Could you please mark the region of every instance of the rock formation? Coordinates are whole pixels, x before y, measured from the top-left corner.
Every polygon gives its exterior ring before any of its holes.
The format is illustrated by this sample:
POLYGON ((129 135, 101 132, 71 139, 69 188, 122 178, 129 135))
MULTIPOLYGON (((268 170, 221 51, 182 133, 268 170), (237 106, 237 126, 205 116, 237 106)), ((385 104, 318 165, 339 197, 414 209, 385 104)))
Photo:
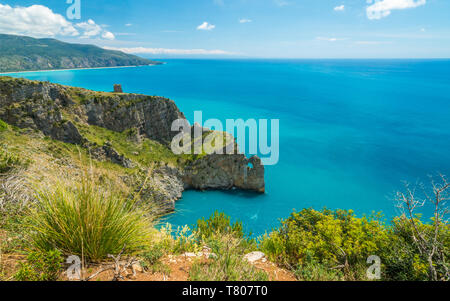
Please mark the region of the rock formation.
MULTIPOLYGON (((109 160, 126 168, 135 168, 137 164, 116 151, 109 142, 99 146, 81 134, 80 126, 96 126, 120 133, 128 131, 133 133, 132 140, 139 143, 142 139, 148 139, 162 143, 170 153, 169 146, 174 136, 179 133, 170 131, 174 120, 185 118, 172 100, 161 97, 132 94, 120 94, 90 91, 85 89, 63 86, 51 83, 0 77, 0 119, 19 128, 29 128, 41 131, 45 135, 67 143, 77 144, 90 149, 93 158, 99 160, 109 160)), ((232 155, 210 155, 200 156, 186 164, 173 167, 160 167, 152 172, 153 188, 144 192, 169 211, 174 209, 175 201, 179 199, 184 189, 231 189, 235 188, 255 191, 261 193, 265 192, 264 167, 258 157, 247 158, 242 154, 232 155)))
POLYGON ((245 155, 240 154, 230 155, 218 155, 216 154, 207 156, 195 161, 191 165, 187 166, 184 172, 183 179, 186 188, 192 188, 200 190, 217 189, 229 189, 236 188, 255 191, 265 193, 264 171, 264 167, 257 156, 247 159, 245 155))

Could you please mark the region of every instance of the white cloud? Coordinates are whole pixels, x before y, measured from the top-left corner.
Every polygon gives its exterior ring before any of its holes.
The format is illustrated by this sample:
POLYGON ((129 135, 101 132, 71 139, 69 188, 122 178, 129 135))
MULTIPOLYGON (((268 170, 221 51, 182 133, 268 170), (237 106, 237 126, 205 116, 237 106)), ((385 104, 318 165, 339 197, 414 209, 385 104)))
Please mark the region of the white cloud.
POLYGON ((92 38, 98 36, 108 40, 115 40, 114 34, 104 29, 107 25, 97 25, 94 21, 90 19, 86 22, 74 24, 70 22, 63 16, 55 13, 48 7, 40 5, 34 5, 27 7, 23 7, 19 6, 15 7, 0 4, 0 33, 22 35, 37 37, 35 38, 62 36, 78 36, 81 38, 92 38))
POLYGON ((157 54, 180 55, 237 55, 234 53, 222 50, 216 50, 194 49, 177 49, 155 48, 149 48, 141 47, 127 48, 105 47, 105 49, 112 50, 118 50, 126 53, 133 54, 157 54))
POLYGON ((98 25, 91 19, 90 19, 86 22, 84 22, 76 24, 76 27, 82 29, 84 32, 82 36, 84 38, 88 38, 92 37, 97 36, 102 33, 102 28, 98 25))
POLYGON ((345 6, 343 5, 338 6, 334 7, 334 10, 337 11, 344 11, 345 10, 345 6))
POLYGON ((338 41, 343 40, 343 39, 331 37, 332 38, 326 37, 316 37, 316 40, 325 41, 331 42, 335 42, 338 41))
POLYGON ((253 21, 250 19, 241 19, 240 18, 239 23, 243 24, 244 23, 250 23, 253 21))
POLYGON ((112 33, 108 31, 106 31, 102 34, 102 38, 109 40, 113 40, 115 39, 115 35, 112 33))
POLYGON ((202 24, 197 27, 197 30, 204 30, 209 31, 213 30, 216 26, 211 24, 207 22, 203 22, 202 24))
POLYGON ((65 36, 76 36, 80 34, 74 27, 71 22, 67 21, 62 15, 56 14, 50 9, 41 5, 34 5, 27 7, 12 7, 8 5, 4 5, 0 4, 0 33, 22 35, 37 37, 53 37, 58 35, 65 36))
POLYGON ((75 26, 83 31, 81 38, 90 38, 98 36, 100 36, 105 39, 110 40, 114 40, 115 38, 114 34, 108 31, 104 30, 105 29, 101 26, 97 24, 91 19, 90 19, 86 22, 84 22, 76 24, 75 26))
POLYGON ((371 5, 368 6, 366 10, 368 18, 372 20, 375 19, 380 19, 386 17, 390 15, 392 10, 401 10, 411 8, 415 8, 426 4, 426 0, 369 0, 366 2, 371 5))
POLYGON ((129 27, 133 25, 134 24, 128 23, 124 25, 128 27, 129 27))

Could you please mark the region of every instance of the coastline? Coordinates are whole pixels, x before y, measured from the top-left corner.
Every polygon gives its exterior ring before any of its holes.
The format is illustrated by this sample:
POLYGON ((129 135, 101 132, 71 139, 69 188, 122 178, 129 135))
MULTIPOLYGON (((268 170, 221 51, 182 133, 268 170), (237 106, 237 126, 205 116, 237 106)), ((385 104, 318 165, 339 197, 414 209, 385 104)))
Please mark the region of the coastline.
POLYGON ((28 73, 41 72, 50 72, 67 71, 86 70, 107 69, 129 68, 133 68, 149 66, 156 66, 166 64, 164 63, 160 64, 150 64, 146 65, 128 66, 123 66, 103 67, 82 68, 58 69, 38 70, 29 71, 25 71, 7 72, 0 72, 0 77, 1 75, 14 74, 28 73))

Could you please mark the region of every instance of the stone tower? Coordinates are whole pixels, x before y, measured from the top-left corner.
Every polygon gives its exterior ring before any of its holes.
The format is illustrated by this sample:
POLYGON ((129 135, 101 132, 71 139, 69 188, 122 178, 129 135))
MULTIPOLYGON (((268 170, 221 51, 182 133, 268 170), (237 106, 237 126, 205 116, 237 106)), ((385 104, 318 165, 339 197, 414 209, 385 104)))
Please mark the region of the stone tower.
POLYGON ((123 93, 122 86, 119 84, 114 84, 114 93, 123 93))

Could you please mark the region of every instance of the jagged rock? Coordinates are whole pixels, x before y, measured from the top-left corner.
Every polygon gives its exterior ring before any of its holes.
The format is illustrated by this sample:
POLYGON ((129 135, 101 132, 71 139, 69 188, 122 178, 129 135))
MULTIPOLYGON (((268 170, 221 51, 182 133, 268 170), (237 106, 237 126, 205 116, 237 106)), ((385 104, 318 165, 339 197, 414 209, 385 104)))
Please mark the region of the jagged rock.
POLYGON ((260 252, 252 252, 250 253, 245 255, 244 258, 246 260, 251 263, 254 263, 265 258, 266 255, 264 253, 260 252))
POLYGON ((132 94, 121 94, 119 95, 112 95, 103 99, 91 98, 86 100, 80 118, 82 119, 87 117, 87 123, 106 128, 113 131, 120 132, 133 128, 137 129, 138 134, 161 143, 168 146, 177 133, 171 131, 171 126, 174 120, 181 119, 185 119, 184 114, 180 112, 173 101, 166 98, 132 94))
POLYGON ((265 190, 264 171, 264 167, 261 163, 261 161, 257 156, 247 159, 245 155, 241 154, 231 155, 221 155, 216 154, 206 156, 194 162, 189 166, 185 170, 184 176, 183 180, 186 188, 190 188, 203 190, 214 189, 228 189, 237 188, 247 190, 251 190, 263 193, 265 190))
POLYGON ((40 130, 46 135, 58 140, 68 143, 80 144, 83 140, 81 135, 73 123, 64 119, 61 112, 61 107, 73 104, 66 92, 57 85, 46 83, 24 82, 24 80, 17 80, 21 83, 28 83, 24 85, 20 85, 20 89, 10 89, 6 92, 4 87, 0 87, 0 118, 6 122, 21 128, 30 128, 40 130))
POLYGON ((137 165, 129 159, 128 159, 124 156, 119 154, 111 145, 110 143, 106 142, 104 146, 92 149, 91 152, 91 156, 95 159, 100 161, 104 161, 109 160, 113 163, 118 164, 126 168, 133 168, 137 165))
POLYGON ((160 209, 164 213, 171 212, 175 210, 175 202, 181 198, 184 190, 184 184, 182 180, 182 174, 180 170, 176 168, 167 166, 164 166, 154 170, 152 174, 152 181, 150 186, 143 189, 141 193, 146 199, 152 200, 159 204, 160 209))
MULTIPOLYGON (((59 140, 67 143, 76 144, 81 144, 84 140, 80 133, 76 127, 72 122, 68 121, 67 121, 57 125, 53 125, 53 126, 50 130, 49 136, 50 136, 56 140, 59 140)), ((45 133, 47 132, 43 131, 45 135, 45 133)))

